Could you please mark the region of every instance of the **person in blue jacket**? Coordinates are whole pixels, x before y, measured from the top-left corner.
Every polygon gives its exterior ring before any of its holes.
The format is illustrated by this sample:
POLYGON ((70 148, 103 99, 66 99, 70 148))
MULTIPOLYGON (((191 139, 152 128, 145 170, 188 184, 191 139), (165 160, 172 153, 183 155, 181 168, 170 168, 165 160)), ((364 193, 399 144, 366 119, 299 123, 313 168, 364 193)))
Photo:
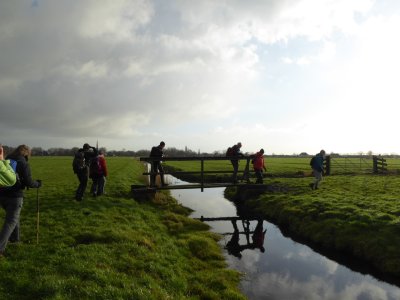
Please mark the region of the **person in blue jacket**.
POLYGON ((323 173, 324 171, 324 166, 325 152, 326 151, 322 150, 312 158, 310 164, 313 171, 314 178, 314 182, 310 184, 311 190, 315 190, 319 188, 319 185, 322 180, 323 173))

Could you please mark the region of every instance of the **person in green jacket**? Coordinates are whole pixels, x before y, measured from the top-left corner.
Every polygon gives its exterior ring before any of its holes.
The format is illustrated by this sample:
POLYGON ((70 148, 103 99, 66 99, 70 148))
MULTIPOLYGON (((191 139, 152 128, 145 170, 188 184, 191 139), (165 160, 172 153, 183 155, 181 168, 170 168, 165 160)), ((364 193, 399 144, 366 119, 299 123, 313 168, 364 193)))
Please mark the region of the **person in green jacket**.
POLYGON ((11 165, 9 160, 4 160, 4 150, 1 144, 0 145, 0 187, 6 187, 13 186, 16 182, 16 175, 11 165))

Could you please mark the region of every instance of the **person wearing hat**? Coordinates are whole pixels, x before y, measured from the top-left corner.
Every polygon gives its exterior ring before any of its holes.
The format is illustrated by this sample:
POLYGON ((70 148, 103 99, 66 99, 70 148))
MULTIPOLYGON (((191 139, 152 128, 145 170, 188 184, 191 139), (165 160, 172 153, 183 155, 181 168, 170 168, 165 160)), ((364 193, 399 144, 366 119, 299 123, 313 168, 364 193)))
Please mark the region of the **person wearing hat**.
POLYGON ((87 143, 85 143, 82 148, 78 150, 74 157, 73 166, 74 172, 77 176, 79 183, 78 187, 75 193, 75 199, 78 201, 82 201, 87 186, 89 175, 89 169, 90 163, 93 158, 97 157, 98 151, 96 148, 91 146, 87 143))
POLYGON ((260 149, 260 151, 256 153, 252 161, 256 177, 257 177, 256 184, 263 184, 263 170, 266 171, 266 169, 264 161, 264 150, 262 149, 260 149))

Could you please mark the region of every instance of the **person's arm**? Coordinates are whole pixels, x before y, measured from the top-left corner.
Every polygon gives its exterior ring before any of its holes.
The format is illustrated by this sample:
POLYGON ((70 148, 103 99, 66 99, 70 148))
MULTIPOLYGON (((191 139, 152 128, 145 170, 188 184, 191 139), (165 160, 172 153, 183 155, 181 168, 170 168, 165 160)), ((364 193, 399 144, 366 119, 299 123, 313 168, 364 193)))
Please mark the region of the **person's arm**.
POLYGON ((93 151, 94 155, 92 156, 96 157, 98 155, 98 151, 96 147, 92 147, 90 148, 94 150, 93 151))
POLYGON ((30 188, 37 188, 41 187, 41 181, 35 180, 32 179, 30 167, 28 163, 27 162, 23 163, 22 163, 19 161, 18 160, 17 171, 20 175, 20 179, 23 185, 30 188))

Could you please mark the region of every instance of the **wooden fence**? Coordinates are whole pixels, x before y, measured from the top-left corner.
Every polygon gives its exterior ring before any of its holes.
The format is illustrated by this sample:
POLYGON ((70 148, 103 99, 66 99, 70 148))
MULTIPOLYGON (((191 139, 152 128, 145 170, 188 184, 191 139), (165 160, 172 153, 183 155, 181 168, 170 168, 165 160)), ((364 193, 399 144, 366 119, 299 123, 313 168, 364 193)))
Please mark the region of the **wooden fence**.
POLYGON ((383 173, 387 173, 388 171, 387 167, 388 165, 386 159, 382 158, 384 157, 377 156, 373 156, 373 172, 374 174, 383 173))

